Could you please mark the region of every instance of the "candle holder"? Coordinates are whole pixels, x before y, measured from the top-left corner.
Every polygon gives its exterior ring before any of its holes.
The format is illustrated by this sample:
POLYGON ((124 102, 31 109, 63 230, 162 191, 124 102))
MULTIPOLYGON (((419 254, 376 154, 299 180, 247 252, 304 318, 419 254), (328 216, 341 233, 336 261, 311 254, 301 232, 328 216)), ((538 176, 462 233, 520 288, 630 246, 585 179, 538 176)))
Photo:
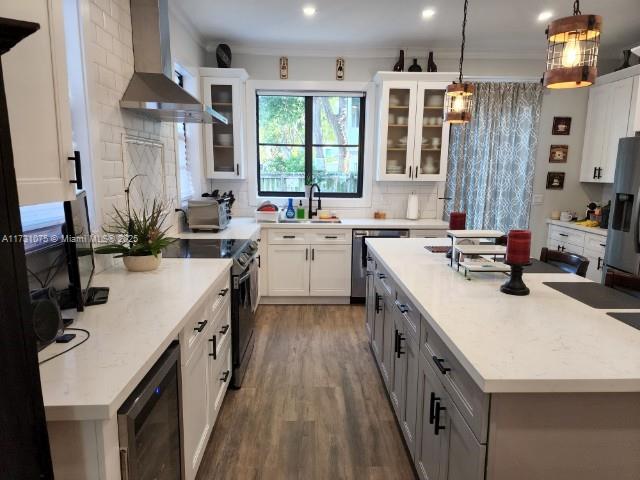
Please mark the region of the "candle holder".
POLYGON ((522 278, 524 267, 526 265, 514 264, 510 264, 511 268, 511 274, 508 279, 500 288, 501 292, 511 295, 522 296, 528 295, 530 292, 529 288, 526 286, 522 278))

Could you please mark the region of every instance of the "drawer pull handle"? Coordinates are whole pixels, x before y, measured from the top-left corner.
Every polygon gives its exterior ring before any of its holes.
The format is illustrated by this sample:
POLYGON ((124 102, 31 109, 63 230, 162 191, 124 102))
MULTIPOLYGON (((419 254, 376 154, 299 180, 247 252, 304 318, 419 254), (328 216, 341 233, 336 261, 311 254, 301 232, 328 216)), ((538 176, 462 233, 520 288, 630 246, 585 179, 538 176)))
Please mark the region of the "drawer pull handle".
POLYGON ((600 257, 598 257, 597 262, 597 270, 601 270, 602 266, 602 258, 600 257))
POLYGON ((230 288, 225 288, 221 290, 220 289, 219 296, 223 297, 228 293, 229 289, 230 288))
POLYGON ((402 343, 405 339, 402 333, 400 333, 396 331, 397 333, 397 358, 399 359, 405 353, 407 353, 402 350, 402 343))
POLYGON ((323 238, 328 239, 336 239, 339 237, 335 236, 325 235, 325 237, 323 238))
POLYGON ((435 419, 435 403, 441 399, 435 395, 435 392, 431 392, 430 397, 429 419, 429 424, 433 424, 435 419))
POLYGON ((439 431, 445 429, 446 427, 440 425, 440 415, 442 411, 447 411, 446 407, 442 407, 440 403, 441 402, 437 402, 435 408, 434 430, 434 435, 439 435, 439 431))
POLYGON ((227 380, 229 376, 230 372, 231 371, 227 370, 223 372, 222 377, 220 380, 221 382, 225 383, 227 380))
POLYGON ((397 299, 395 302, 396 306, 398 309, 402 314, 406 314, 409 310, 409 309, 406 304, 401 304, 397 299))
POLYGON ((378 273, 378 278, 381 279, 385 279, 386 277, 387 276, 383 273, 378 273))
POLYGON ((294 235, 284 235, 283 238, 286 239, 294 239, 297 237, 294 235))
POLYGON ((563 233, 559 233, 559 235, 564 237, 568 237, 568 234, 563 233))
POLYGON ((606 244, 600 243, 599 245, 602 247, 606 247, 606 244))
POLYGON ((194 331, 201 333, 204 329, 206 326, 208 322, 208 320, 203 320, 205 321, 199 321, 197 322, 198 326, 196 327, 194 327, 194 331))
POLYGON ((212 353, 209 353, 209 356, 213 357, 214 360, 218 359, 217 358, 217 340, 216 335, 213 335, 211 339, 208 341, 213 343, 213 349, 212 353))
POLYGON ((445 376, 447 372, 451 371, 451 368, 443 366, 442 364, 445 360, 434 355, 431 357, 439 370, 445 376))
POLYGON ((375 312, 376 314, 381 312, 380 300, 382 299, 382 296, 376 292, 375 295, 375 312))
POLYGON ((219 333, 222 335, 225 335, 229 329, 229 325, 224 325, 221 329, 219 333))

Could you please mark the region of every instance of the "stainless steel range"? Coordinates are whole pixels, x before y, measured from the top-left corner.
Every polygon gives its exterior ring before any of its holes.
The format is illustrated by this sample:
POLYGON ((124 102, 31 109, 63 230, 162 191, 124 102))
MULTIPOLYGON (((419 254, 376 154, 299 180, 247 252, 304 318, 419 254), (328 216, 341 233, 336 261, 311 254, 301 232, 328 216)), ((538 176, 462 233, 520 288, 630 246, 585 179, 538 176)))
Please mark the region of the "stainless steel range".
POLYGON ((231 269, 231 283, 232 287, 231 308, 233 374, 231 384, 232 388, 240 388, 254 347, 254 340, 255 311, 257 307, 258 291, 258 278, 259 258, 257 254, 258 246, 256 242, 251 240, 219 239, 180 239, 163 250, 163 258, 229 258, 233 260, 233 265, 231 269))

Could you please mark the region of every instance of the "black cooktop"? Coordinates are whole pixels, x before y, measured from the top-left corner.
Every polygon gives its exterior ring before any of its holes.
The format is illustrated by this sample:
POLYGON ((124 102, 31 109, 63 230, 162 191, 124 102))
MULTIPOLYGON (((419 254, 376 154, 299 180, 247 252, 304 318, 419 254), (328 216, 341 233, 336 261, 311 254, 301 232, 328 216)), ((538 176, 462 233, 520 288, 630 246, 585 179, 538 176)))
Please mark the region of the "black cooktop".
POLYGON ((241 240, 235 239, 179 239, 163 249, 162 254, 164 258, 234 258, 238 256, 249 242, 246 238, 241 240))

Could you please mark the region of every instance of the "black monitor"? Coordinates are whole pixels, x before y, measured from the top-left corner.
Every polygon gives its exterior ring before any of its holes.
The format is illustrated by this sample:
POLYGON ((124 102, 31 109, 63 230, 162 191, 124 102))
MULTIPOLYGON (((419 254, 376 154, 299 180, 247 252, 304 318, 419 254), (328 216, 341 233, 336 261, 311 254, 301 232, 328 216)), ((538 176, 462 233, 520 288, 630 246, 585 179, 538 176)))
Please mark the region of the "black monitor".
POLYGON ((78 311, 84 311, 84 306, 105 303, 108 289, 98 288, 90 288, 95 266, 93 249, 92 245, 86 191, 78 193, 75 200, 64 202, 65 223, 63 227, 64 243, 67 256, 68 271, 70 284, 69 289, 70 299, 78 311))

